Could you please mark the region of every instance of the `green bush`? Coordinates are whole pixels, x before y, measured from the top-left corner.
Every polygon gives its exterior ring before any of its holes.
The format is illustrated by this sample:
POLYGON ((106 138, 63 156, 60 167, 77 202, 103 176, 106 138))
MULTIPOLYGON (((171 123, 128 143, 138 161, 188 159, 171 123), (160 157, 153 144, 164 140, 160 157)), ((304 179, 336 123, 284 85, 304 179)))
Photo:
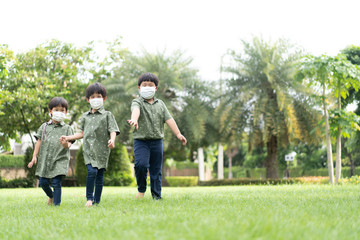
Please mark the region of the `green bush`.
POLYGON ((23 166, 26 173, 26 179, 32 182, 32 186, 36 185, 35 184, 36 178, 35 174, 37 165, 33 165, 32 168, 29 169, 27 166, 30 161, 32 160, 33 154, 33 149, 32 147, 28 147, 25 152, 23 166))
POLYGON ((178 161, 176 161, 176 169, 180 170, 187 169, 195 169, 193 168, 197 169, 198 168, 198 164, 193 162, 187 161, 182 161, 184 162, 178 161))
POLYGON ((15 155, 17 156, 11 155, 0 155, 0 168, 22 168, 24 164, 24 155, 15 155))
POLYGON ((120 173, 115 174, 117 175, 111 175, 109 176, 105 175, 104 178, 104 185, 107 186, 130 186, 134 181, 134 179, 130 174, 122 172, 120 173))
POLYGON ((85 186, 86 184, 87 170, 84 159, 83 152, 83 146, 81 146, 77 152, 76 157, 76 170, 75 174, 76 174, 77 185, 80 186, 85 186))
POLYGON ((184 177, 180 177, 174 176, 176 177, 172 177, 168 176, 170 177, 166 177, 166 179, 168 182, 170 187, 182 187, 197 186, 198 182, 198 177, 190 176, 184 177))
POLYGON ((0 188, 29 188, 34 186, 34 183, 32 179, 26 178, 20 178, 11 180, 7 180, 3 179, 0 176, 0 188))
POLYGON ((134 179, 131 175, 132 173, 130 167, 130 161, 128 153, 125 146, 119 143, 118 142, 113 150, 112 148, 109 158, 108 168, 105 174, 104 181, 104 185, 109 186, 127 186, 131 185, 134 180, 134 179))

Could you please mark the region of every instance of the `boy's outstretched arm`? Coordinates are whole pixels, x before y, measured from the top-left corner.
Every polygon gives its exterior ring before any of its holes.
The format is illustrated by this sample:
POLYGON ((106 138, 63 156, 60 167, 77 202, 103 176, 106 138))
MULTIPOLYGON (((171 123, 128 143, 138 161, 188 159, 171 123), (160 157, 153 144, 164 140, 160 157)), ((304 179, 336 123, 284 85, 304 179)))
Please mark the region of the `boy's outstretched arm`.
POLYGON ((176 136, 183 144, 184 145, 186 145, 187 141, 187 140, 181 133, 174 119, 172 118, 171 118, 164 122, 170 127, 170 128, 176 136))
POLYGON ((35 145, 34 151, 33 153, 33 157, 32 159, 27 166, 29 167, 27 168, 33 168, 31 167, 35 164, 37 164, 37 158, 41 144, 41 141, 42 140, 38 139, 35 145))
POLYGON ((83 136, 84 132, 82 131, 81 133, 73 134, 75 135, 65 136, 61 136, 59 139, 60 142, 63 142, 64 140, 66 141, 70 141, 77 140, 83 138, 83 136))
POLYGON ((130 125, 136 127, 134 128, 138 129, 138 121, 140 114, 140 109, 137 107, 136 106, 133 110, 131 115, 131 119, 126 121, 130 124, 130 125))

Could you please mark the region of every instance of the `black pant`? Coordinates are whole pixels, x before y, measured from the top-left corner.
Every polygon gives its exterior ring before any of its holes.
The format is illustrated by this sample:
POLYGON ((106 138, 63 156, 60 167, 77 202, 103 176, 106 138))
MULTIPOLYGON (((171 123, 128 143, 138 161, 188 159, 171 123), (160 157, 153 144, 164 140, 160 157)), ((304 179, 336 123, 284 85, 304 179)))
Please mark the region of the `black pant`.
POLYGON ((61 201, 61 185, 62 175, 61 177, 60 175, 53 178, 52 179, 40 177, 39 184, 42 188, 48 197, 54 199, 53 204, 56 205, 60 205, 61 201), (54 190, 53 192, 51 188, 50 187, 50 180, 51 180, 51 184, 54 190))
POLYGON ((135 173, 139 192, 144 193, 146 190, 147 181, 146 183, 147 175, 147 171, 149 168, 150 178, 150 184, 152 196, 155 199, 161 199, 161 182, 162 174, 163 148, 163 143, 162 139, 156 140, 138 140, 134 140, 135 169, 135 173))

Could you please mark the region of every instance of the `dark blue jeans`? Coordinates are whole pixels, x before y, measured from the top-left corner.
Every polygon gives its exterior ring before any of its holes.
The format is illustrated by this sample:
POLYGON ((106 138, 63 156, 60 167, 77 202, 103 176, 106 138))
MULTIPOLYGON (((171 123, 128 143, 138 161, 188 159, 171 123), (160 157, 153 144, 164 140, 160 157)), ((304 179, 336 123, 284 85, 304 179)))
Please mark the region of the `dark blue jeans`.
POLYGON ((100 169, 92 167, 91 163, 86 165, 88 170, 86 185, 86 197, 88 201, 92 201, 97 204, 99 204, 100 203, 103 186, 103 180, 105 168, 100 169), (94 193, 94 186, 95 188, 95 196, 94 193))
POLYGON ((154 199, 161 199, 161 186, 162 172, 163 150, 163 143, 162 139, 156 140, 138 140, 134 139, 134 147, 135 163, 134 168, 139 192, 143 193, 146 191, 147 183, 146 181, 148 168, 149 170, 150 180, 151 194, 154 199))
POLYGON ((61 201, 61 184, 62 176, 57 176, 53 178, 52 179, 40 177, 39 184, 42 188, 48 197, 54 199, 53 204, 56 205, 60 205, 61 201), (50 185, 50 181, 53 188, 53 191, 50 186, 50 185))

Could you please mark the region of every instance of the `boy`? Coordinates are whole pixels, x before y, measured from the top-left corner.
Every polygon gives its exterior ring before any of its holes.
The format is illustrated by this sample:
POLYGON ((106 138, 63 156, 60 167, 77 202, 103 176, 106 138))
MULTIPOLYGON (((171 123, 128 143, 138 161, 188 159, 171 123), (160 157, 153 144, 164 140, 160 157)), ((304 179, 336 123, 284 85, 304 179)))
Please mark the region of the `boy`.
POLYGON ((149 169, 151 190, 152 197, 156 200, 161 199, 161 184, 163 153, 164 123, 166 123, 181 142, 185 145, 187 141, 178 128, 175 121, 171 116, 163 101, 154 97, 155 93, 158 88, 158 78, 154 74, 148 73, 143 73, 138 80, 138 87, 140 96, 132 101, 131 110, 131 120, 127 120, 130 125, 135 127, 133 134, 134 142, 135 167, 135 172, 138 188, 137 198, 143 198, 146 188, 147 169, 149 169))
POLYGON ((81 120, 80 129, 83 132, 70 136, 62 136, 60 140, 64 139, 64 140, 69 141, 84 138, 83 145, 84 160, 88 170, 86 184, 86 195, 87 201, 85 205, 87 207, 100 203, 103 186, 103 182, 104 172, 108 165, 108 161, 111 149, 115 147, 115 139, 119 132, 118 126, 112 113, 103 109, 103 102, 107 99, 105 87, 99 83, 95 83, 86 88, 86 96, 87 102, 89 102, 91 107, 89 111, 84 113, 81 120), (95 195, 94 192, 94 186, 95 188, 95 195))
POLYGON ((36 172, 35 175, 40 177, 39 184, 49 198, 48 203, 50 205, 54 204, 55 206, 59 206, 61 202, 61 184, 62 176, 67 175, 70 158, 70 153, 69 149, 72 143, 64 140, 59 141, 59 137, 63 135, 72 135, 73 131, 71 127, 63 122, 68 110, 68 103, 63 97, 55 97, 50 102, 48 106, 51 119, 49 122, 43 123, 34 136, 37 140, 33 154, 32 161, 29 162, 28 167, 30 168, 35 164, 37 164, 36 172), (54 191, 50 187, 50 180, 51 182, 54 191))

